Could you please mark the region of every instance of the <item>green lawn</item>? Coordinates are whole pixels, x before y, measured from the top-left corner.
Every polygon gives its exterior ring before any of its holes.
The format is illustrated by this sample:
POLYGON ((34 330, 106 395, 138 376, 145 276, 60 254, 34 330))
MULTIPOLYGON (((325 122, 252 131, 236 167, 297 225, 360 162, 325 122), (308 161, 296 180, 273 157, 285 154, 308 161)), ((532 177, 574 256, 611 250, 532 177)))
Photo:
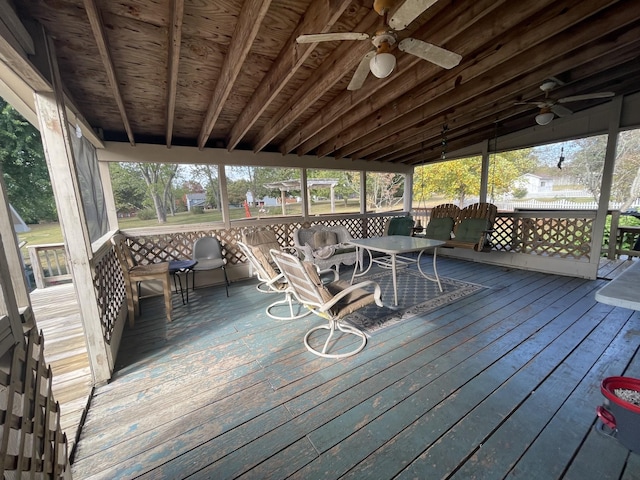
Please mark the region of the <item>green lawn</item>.
MULTIPOLYGON (((60 227, 58 223, 29 225, 31 231, 19 235, 20 241, 27 241, 27 245, 36 245, 52 243, 62 243, 63 239, 60 227)), ((222 220, 221 212, 213 210, 208 210, 200 214, 185 212, 178 213, 174 216, 168 215, 167 220, 167 225, 181 225, 203 223, 218 222, 222 220)), ((136 217, 119 219, 119 225, 121 229, 125 229, 158 226, 157 219, 143 220, 136 217)), ((358 213, 359 200, 350 200, 346 207, 343 201, 336 201, 335 213, 358 213)), ((251 207, 251 213, 254 218, 263 218, 276 217, 282 214, 280 207, 268 207, 265 212, 260 212, 257 207, 251 207)), ((312 214, 330 214, 330 205, 328 201, 314 203, 311 210, 312 214)), ((230 208, 231 221, 245 218, 245 208, 230 208)), ((301 215, 301 204, 289 204, 287 208, 287 215, 301 215)), ((23 248, 23 254, 27 256, 26 248, 23 248)))

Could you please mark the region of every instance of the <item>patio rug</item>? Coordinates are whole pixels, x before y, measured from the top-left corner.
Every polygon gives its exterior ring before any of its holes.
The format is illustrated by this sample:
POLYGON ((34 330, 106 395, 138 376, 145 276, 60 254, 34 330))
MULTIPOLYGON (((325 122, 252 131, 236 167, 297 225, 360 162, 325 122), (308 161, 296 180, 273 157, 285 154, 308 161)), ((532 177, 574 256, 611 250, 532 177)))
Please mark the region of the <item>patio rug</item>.
POLYGON ((391 271, 387 270, 377 272, 358 279, 359 281, 372 280, 378 283, 381 288, 384 307, 379 307, 374 304, 365 307, 349 315, 345 320, 369 335, 377 331, 394 325, 404 320, 431 312, 443 306, 459 300, 487 287, 481 285, 469 283, 441 276, 440 279, 444 292, 439 291, 437 283, 426 279, 414 268, 406 268, 398 271, 397 277, 398 289, 398 306, 393 306, 393 283, 391 271))

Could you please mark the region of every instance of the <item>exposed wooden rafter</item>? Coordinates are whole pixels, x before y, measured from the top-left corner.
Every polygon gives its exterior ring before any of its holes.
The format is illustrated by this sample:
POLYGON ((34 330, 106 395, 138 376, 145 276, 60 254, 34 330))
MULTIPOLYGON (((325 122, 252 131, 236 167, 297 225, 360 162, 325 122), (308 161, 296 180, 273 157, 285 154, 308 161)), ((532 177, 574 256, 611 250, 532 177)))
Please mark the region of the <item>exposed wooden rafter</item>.
POLYGON ((173 131, 176 97, 177 84, 178 80, 180 52, 184 9, 184 0, 172 0, 172 5, 169 32, 169 50, 168 61, 167 82, 166 133, 166 145, 170 148, 173 131))
POLYGON ((130 143, 135 146, 134 135, 128 118, 127 113, 121 93, 120 88, 111 56, 105 31, 98 8, 94 0, 83 0, 85 8, 98 49, 113 93, 113 97, 118 107, 123 125, 130 143))
POLYGON ((215 89, 204 120, 198 140, 198 148, 203 149, 228 97, 233 89, 235 81, 243 65, 272 0, 246 0, 242 8, 238 22, 235 29, 229 51, 225 58, 220 75, 217 80, 215 89))
POLYGON ((311 32, 323 33, 328 31, 335 23, 350 4, 350 0, 336 0, 332 2, 311 2, 308 10, 292 34, 276 60, 234 125, 227 140, 227 149, 233 150, 264 111, 276 97, 312 52, 315 44, 308 44, 298 45, 294 40, 301 34, 311 32))
MULTIPOLYGON (((297 35, 315 33, 378 32, 382 19, 372 10, 373 0, 288 0, 282 3, 265 0, 226 0, 222 2, 186 2, 182 0, 137 0, 133 3, 83 0, 87 14, 74 2, 0 0, 0 10, 8 3, 16 9, 17 19, 31 30, 39 22, 55 41, 68 97, 75 100, 79 118, 85 118, 108 142, 134 142, 198 147, 206 153, 212 144, 218 157, 221 150, 239 150, 260 156, 274 152, 326 158, 327 167, 339 168, 358 159, 374 167, 406 165, 439 160, 442 124, 447 124, 450 148, 476 149, 476 144, 494 137, 497 123, 502 135, 535 126, 536 104, 516 105, 518 101, 534 102, 544 97, 539 85, 551 76, 563 81, 549 95, 580 95, 606 91, 625 96, 640 91, 635 63, 640 56, 638 0, 543 0, 513 3, 507 0, 436 1, 394 36, 397 43, 409 37, 461 54, 461 63, 449 71, 393 46, 391 52, 398 62, 391 75, 381 80, 369 75, 360 91, 345 90, 363 53, 373 50, 370 42, 330 41, 298 45, 297 35)), ((0 24, 0 56, 11 69, 42 89, 50 88, 46 70, 38 71, 39 61, 24 51, 29 42, 23 33, 4 35, 0 24)), ((569 105, 575 113, 608 100, 596 99, 569 105)), ((393 5, 390 15, 403 5, 401 0, 393 5)))

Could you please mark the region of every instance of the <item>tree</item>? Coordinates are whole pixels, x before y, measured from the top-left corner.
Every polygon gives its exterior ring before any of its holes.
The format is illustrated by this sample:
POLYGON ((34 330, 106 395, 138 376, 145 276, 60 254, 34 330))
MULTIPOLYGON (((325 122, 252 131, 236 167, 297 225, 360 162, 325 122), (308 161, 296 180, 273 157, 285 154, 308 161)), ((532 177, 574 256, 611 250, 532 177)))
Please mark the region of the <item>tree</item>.
POLYGON ((402 200, 404 184, 404 176, 400 174, 388 173, 379 173, 369 172, 367 175, 366 187, 367 203, 369 208, 377 209, 396 205, 402 200))
POLYGON ((567 162, 567 168, 573 177, 575 177, 580 185, 584 186, 592 195, 596 201, 599 199, 605 158, 607 139, 606 135, 597 136, 578 139, 573 142, 578 148, 567 162))
POLYGON ((137 168, 132 164, 111 163, 109 167, 113 192, 117 212, 129 212, 138 210, 144 208, 147 197, 147 187, 137 168))
POLYGON ((613 177, 612 192, 612 199, 621 202, 620 210, 625 211, 629 209, 640 195, 640 129, 620 133, 618 139, 615 172, 613 177))
POLYGON ((179 165, 152 163, 141 163, 136 165, 143 177, 148 187, 148 192, 152 199, 158 221, 158 223, 166 223, 167 217, 167 211, 171 208, 172 195, 171 197, 172 182, 178 171, 179 165))
POLYGON ((462 208, 466 199, 471 196, 478 196, 480 192, 481 164, 481 158, 474 158, 443 162, 417 167, 414 176, 414 198, 428 198, 436 194, 442 195, 448 199, 456 200, 462 208))
MULTIPOLYGON (((469 197, 478 197, 480 193, 480 186, 482 162, 480 156, 464 159, 437 163, 416 168, 414 178, 414 198, 426 198, 437 194, 457 202, 462 208, 469 197)), ((537 159, 530 148, 491 155, 488 183, 488 196, 490 201, 517 188, 517 180, 523 174, 533 169, 537 164, 537 159)))
POLYGON ((248 180, 244 179, 237 179, 239 180, 229 181, 227 185, 227 192, 228 200, 229 204, 239 205, 243 204, 246 200, 246 193, 250 190, 251 186, 248 180))
POLYGON ((39 131, 28 122, 14 109, 0 98, 0 162, 9 201, 18 212, 26 223, 34 224, 43 221, 57 221, 56 207, 39 131))

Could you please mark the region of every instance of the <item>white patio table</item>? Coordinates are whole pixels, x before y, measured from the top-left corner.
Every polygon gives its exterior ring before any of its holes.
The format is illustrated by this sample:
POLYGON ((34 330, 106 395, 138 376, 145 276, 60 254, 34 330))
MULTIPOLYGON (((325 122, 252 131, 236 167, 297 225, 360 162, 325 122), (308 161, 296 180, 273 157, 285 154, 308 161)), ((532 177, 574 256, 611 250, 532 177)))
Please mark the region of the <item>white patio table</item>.
POLYGON ((415 237, 396 235, 359 239, 352 239, 348 243, 355 246, 358 250, 362 248, 369 252, 370 261, 366 271, 363 265, 359 265, 361 273, 356 273, 361 257, 357 251, 358 262, 352 276, 351 283, 358 277, 366 274, 374 263, 384 268, 390 268, 392 273, 394 292, 394 306, 398 306, 397 293, 397 271, 398 267, 406 266, 411 263, 417 263, 419 272, 427 279, 436 282, 441 292, 443 291, 438 275, 436 265, 437 248, 445 243, 444 241, 415 237), (433 277, 424 273, 419 262, 425 250, 433 249, 433 277), (374 258, 371 252, 380 252, 388 255, 388 257, 374 258), (417 259, 406 257, 401 254, 419 252, 417 259))
POLYGON ((638 287, 640 284, 640 262, 634 262, 634 264, 613 280, 596 292, 595 299, 600 302, 606 304, 636 310, 640 310, 640 296, 638 293, 638 287))

